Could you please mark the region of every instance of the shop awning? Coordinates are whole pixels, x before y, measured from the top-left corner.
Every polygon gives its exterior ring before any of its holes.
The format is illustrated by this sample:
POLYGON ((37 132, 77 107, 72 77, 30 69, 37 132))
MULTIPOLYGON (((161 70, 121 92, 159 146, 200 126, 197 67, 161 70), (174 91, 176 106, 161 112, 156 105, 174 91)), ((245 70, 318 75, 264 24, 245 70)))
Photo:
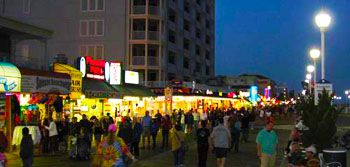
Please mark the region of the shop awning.
POLYGON ((156 96, 148 88, 142 85, 134 84, 122 84, 124 85, 112 86, 116 89, 124 96, 132 96, 143 97, 147 97, 156 96))
POLYGON ((82 72, 81 72, 77 69, 69 65, 57 63, 54 63, 54 72, 60 73, 64 73, 70 75, 71 79, 71 85, 70 98, 73 99, 79 99, 81 98, 82 84, 82 72))
POLYGON ((21 90, 21 74, 18 68, 14 65, 10 63, 2 62, 0 62, 0 92, 20 92, 21 90))
POLYGON ((121 98, 122 96, 121 92, 118 90, 109 85, 105 82, 101 80, 91 79, 84 78, 83 81, 83 90, 86 96, 86 98, 121 98))
POLYGON ((39 93, 56 93, 69 94, 70 92, 71 84, 71 80, 69 74, 51 72, 51 71, 36 70, 20 68, 19 69, 22 75, 22 85, 21 92, 34 93, 38 92, 39 93))

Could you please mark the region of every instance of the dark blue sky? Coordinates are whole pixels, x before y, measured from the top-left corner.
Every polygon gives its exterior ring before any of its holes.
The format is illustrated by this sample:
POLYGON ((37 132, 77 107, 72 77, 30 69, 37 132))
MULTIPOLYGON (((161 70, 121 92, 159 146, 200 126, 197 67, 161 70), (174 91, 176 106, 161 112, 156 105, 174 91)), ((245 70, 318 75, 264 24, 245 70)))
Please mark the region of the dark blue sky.
MULTIPOLYGON (((285 83, 290 89, 301 90, 301 86, 300 82, 305 78, 307 64, 313 63, 308 54, 309 47, 320 45, 320 32, 314 22, 314 16, 323 7, 332 13, 332 23, 329 29, 326 33, 326 79, 330 80, 334 85, 333 86, 339 95, 343 95, 346 88, 350 89, 350 0, 245 0, 216 0, 216 74, 235 75, 246 73, 262 74, 276 80, 279 83, 285 83)), ((317 78, 320 79, 320 61, 318 61, 318 73, 317 78)))

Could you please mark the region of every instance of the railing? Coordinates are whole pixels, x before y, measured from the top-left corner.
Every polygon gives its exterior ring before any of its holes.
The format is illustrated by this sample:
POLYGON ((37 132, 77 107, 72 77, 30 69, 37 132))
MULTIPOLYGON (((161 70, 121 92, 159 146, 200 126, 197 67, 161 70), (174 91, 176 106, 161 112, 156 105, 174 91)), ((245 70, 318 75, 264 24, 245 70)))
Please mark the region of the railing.
POLYGON ((150 15, 159 15, 160 11, 160 7, 158 6, 149 6, 149 7, 148 11, 150 15))
POLYGON ((133 31, 133 35, 132 39, 137 40, 144 40, 146 37, 146 32, 144 31, 133 31))
POLYGON ((158 64, 158 57, 154 56, 149 56, 148 59, 148 65, 151 66, 158 66, 159 62, 158 64))
POLYGON ((132 64, 135 65, 145 65, 145 56, 133 56, 132 59, 132 64))
MULTIPOLYGON (((167 81, 149 81, 145 82, 146 81, 140 83, 140 84, 148 87, 155 88, 159 87, 163 88, 169 84, 169 82, 167 81)), ((195 89, 210 90, 226 92, 229 91, 226 87, 219 87, 209 86, 204 84, 200 84, 196 83, 195 85, 195 89)), ((193 82, 183 82, 182 86, 185 87, 189 88, 193 88, 193 82)))
POLYGON ((13 59, 12 62, 12 63, 16 64, 18 66, 25 68, 34 69, 38 69, 40 68, 38 62, 41 62, 36 58, 30 57, 16 56, 14 61, 13 59))
POLYGON ((146 6, 134 6, 133 9, 133 14, 146 14, 146 6))
POLYGON ((159 31, 149 31, 148 34, 148 39, 151 40, 159 40, 159 31))

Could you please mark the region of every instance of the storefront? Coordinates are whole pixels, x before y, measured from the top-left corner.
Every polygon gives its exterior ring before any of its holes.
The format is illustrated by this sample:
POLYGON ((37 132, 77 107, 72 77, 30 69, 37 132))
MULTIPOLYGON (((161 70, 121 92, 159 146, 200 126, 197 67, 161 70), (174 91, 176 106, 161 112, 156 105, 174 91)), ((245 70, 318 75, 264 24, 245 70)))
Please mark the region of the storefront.
MULTIPOLYGON (((9 141, 11 141, 12 137, 12 131, 14 127, 14 119, 15 115, 19 114, 19 107, 17 95, 20 93, 21 89, 21 74, 18 68, 14 65, 10 63, 0 62, 0 131, 3 131, 9 141)), ((9 145, 8 149, 12 148, 9 145)))

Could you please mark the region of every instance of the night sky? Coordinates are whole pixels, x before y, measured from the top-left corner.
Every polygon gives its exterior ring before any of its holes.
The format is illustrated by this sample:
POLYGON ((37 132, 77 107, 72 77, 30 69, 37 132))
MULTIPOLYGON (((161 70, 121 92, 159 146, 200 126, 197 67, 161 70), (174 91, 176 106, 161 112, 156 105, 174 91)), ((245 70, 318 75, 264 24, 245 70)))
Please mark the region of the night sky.
MULTIPOLYGON (((320 32, 314 21, 314 17, 323 7, 329 11, 332 17, 332 22, 326 33, 326 79, 332 82, 334 88, 338 95, 344 96, 344 89, 350 89, 350 0, 245 0, 216 0, 216 74, 233 75, 238 75, 243 73, 256 74, 261 74, 273 79, 278 83, 284 83, 291 89, 298 91, 302 90, 300 82, 305 79, 307 64, 313 64, 311 59, 308 53, 310 48, 314 46, 320 46, 320 32)), ((321 63, 319 59, 317 69, 318 72, 317 79, 321 78, 321 63)))

